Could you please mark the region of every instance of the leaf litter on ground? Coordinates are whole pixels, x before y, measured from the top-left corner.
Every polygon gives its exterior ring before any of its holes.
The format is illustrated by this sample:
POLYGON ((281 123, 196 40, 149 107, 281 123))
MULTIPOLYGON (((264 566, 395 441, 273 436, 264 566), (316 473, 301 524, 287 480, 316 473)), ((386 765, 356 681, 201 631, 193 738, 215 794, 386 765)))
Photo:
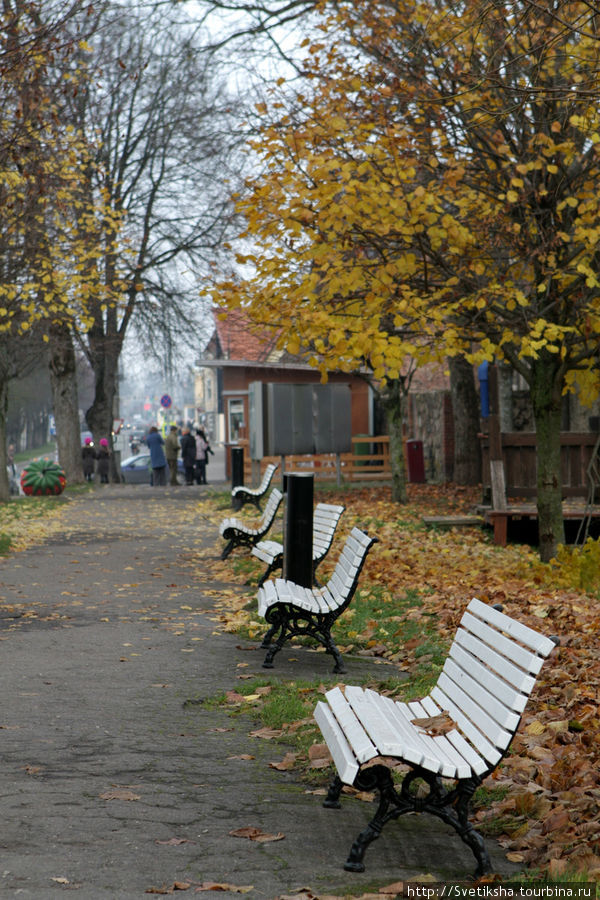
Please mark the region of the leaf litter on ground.
MULTIPOLYGON (((491 791, 475 814, 479 829, 493 833, 510 858, 529 867, 547 868, 555 877, 567 870, 585 872, 590 879, 600 878, 600 744, 599 740, 600 658, 598 651, 600 612, 599 598, 558 584, 551 566, 540 563, 536 549, 524 544, 494 545, 487 531, 479 527, 426 528, 422 516, 470 514, 480 500, 480 489, 455 486, 409 485, 409 501, 405 506, 392 502, 389 487, 370 487, 344 492, 345 512, 335 537, 338 548, 354 524, 378 537, 365 567, 354 603, 360 603, 360 594, 376 588, 384 590, 387 636, 368 647, 376 633, 371 624, 355 636, 361 651, 389 659, 410 676, 428 660, 418 656, 423 641, 417 636, 403 645, 391 626, 407 621, 432 627, 448 646, 468 601, 474 596, 489 604, 500 603, 507 614, 549 636, 557 634, 561 643, 544 665, 509 754, 484 785, 491 791), (394 613, 395 599, 417 591, 419 607, 394 613), (493 788, 502 788, 499 800, 493 788)), ((231 562, 216 559, 219 541, 215 527, 215 550, 201 558, 213 579, 240 585, 237 595, 231 590, 215 599, 215 612, 222 630, 262 637, 265 625, 247 606, 256 593, 256 581, 263 571, 257 563, 248 584, 248 571, 232 574, 231 562)), ((337 559, 336 545, 319 569, 319 580, 324 584, 337 559)), ((207 519, 217 527, 221 517, 206 499, 202 506, 207 519)), ((320 496, 317 486, 315 500, 331 500, 331 495, 320 496)))
MULTIPOLYGON (((526 545, 495 546, 484 529, 473 527, 426 529, 422 516, 471 513, 480 499, 480 489, 445 485, 409 485, 409 503, 400 506, 392 501, 389 487, 377 486, 344 491, 345 512, 336 535, 336 545, 319 569, 321 584, 330 574, 345 536, 355 524, 380 538, 368 558, 354 602, 344 615, 350 618, 365 592, 382 590, 385 604, 385 634, 368 623, 354 637, 356 653, 382 656, 411 677, 428 661, 417 636, 403 643, 400 626, 405 622, 434 629, 447 646, 471 596, 488 603, 501 603, 507 614, 548 635, 557 634, 562 642, 543 667, 509 754, 485 784, 492 792, 475 813, 479 829, 492 831, 511 859, 526 866, 545 868, 554 877, 581 870, 590 880, 600 878, 600 744, 599 740, 600 658, 598 651, 600 608, 597 596, 569 587, 566 579, 557 577, 555 566, 540 564, 536 550, 526 545), (419 596, 417 608, 398 607, 397 601, 411 591, 419 596)), ((264 624, 250 607, 262 569, 245 551, 221 561, 218 526, 224 514, 213 497, 197 502, 206 527, 214 526, 215 542, 207 551, 199 539, 176 564, 196 579, 202 572, 202 594, 213 601, 215 629, 262 638, 264 624), (243 556, 245 565, 234 572, 235 556, 243 556)), ((64 505, 46 503, 43 516, 32 506, 10 523, 7 530, 12 536, 11 552, 38 545, 55 535, 73 532, 73 554, 83 522, 67 527, 63 520, 64 505)), ((75 598, 64 596, 51 612, 37 604, 0 606, 10 619, 4 638, 31 618, 60 620, 75 598)), ((194 628, 196 612, 185 607, 164 615, 148 609, 132 609, 132 613, 178 633, 194 628)), ((171 528, 168 505, 152 502, 151 522, 167 536, 171 528)), ((320 495, 318 485, 314 500, 333 501, 330 491, 320 495)), ((184 583, 179 575, 171 579, 173 585, 184 583)), ((245 698, 236 702, 252 707, 245 698)))

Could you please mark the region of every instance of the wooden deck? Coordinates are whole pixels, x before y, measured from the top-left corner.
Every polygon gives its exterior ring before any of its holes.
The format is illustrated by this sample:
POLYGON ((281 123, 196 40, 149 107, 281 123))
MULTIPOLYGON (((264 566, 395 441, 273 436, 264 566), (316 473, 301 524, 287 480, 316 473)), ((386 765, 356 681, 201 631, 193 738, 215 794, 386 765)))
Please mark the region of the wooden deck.
MULTIPOLYGON (((482 512, 485 522, 493 527, 494 535, 494 543, 501 546, 506 546, 507 542, 509 522, 528 521, 532 524, 537 523, 538 514, 536 505, 532 503, 522 503, 520 504, 509 504, 503 509, 483 509, 482 512)), ((582 521, 587 512, 593 520, 600 520, 600 506, 593 506, 590 512, 586 507, 585 500, 579 502, 569 501, 563 502, 563 517, 566 521, 582 521)))

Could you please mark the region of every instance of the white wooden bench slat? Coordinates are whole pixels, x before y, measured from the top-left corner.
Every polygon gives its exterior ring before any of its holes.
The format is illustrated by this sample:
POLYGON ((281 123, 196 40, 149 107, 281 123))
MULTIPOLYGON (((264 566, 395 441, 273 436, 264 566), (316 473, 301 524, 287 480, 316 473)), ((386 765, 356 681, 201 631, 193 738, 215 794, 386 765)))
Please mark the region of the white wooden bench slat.
POLYGON ((333 529, 332 521, 335 521, 336 513, 331 513, 323 514, 316 506, 313 517, 313 530, 317 531, 326 535, 330 534, 333 529))
POLYGON ((354 550, 346 545, 343 549, 338 562, 340 569, 345 573, 353 573, 360 563, 364 554, 364 546, 354 550))
POLYGON ((378 755, 378 748, 372 741, 364 727, 346 698, 339 688, 335 688, 325 694, 329 705, 339 724, 350 744, 358 762, 363 763, 378 755))
POLYGON ((265 583, 258 590, 258 612, 272 625, 263 639, 262 646, 268 650, 263 667, 272 668, 273 657, 291 636, 302 634, 315 638, 335 659, 335 672, 344 672, 342 657, 331 635, 331 626, 352 599, 365 558, 370 547, 378 539, 365 536, 358 528, 353 528, 349 537, 362 544, 362 552, 359 558, 352 555, 352 565, 346 565, 343 548, 329 581, 322 588, 304 588, 281 578, 271 579, 274 588, 265 593, 265 583), (277 633, 276 641, 271 642, 277 633))
POLYGON ((348 553, 352 553, 356 556, 362 556, 365 548, 368 544, 368 536, 365 536, 363 532, 357 535, 354 529, 349 536, 347 547, 348 553))
MULTIPOLYGON (((481 775, 485 773, 489 767, 485 759, 480 755, 474 749, 464 738, 458 731, 454 730, 447 735, 448 739, 457 749, 465 760, 470 764, 474 774, 481 775)), ((414 714, 415 718, 429 716, 437 716, 443 711, 441 709, 430 696, 426 696, 420 701, 414 701, 409 703, 409 707, 414 714)))
POLYGON ((258 612, 263 618, 267 609, 276 599, 276 590, 274 582, 267 582, 263 587, 262 591, 258 596, 258 612))
POLYGON ((325 556, 333 539, 335 531, 333 528, 328 535, 323 535, 313 530, 313 559, 319 559, 325 556))
POLYGON ((353 582, 359 567, 358 563, 350 565, 352 566, 340 565, 335 571, 336 577, 343 587, 341 588, 344 590, 350 587, 353 582))
POLYGON ((337 571, 334 571, 330 577, 328 584, 331 591, 334 595, 336 594, 344 597, 346 590, 346 586, 345 582, 341 578, 337 571))
POLYGON ((342 781, 347 784, 352 784, 359 770, 359 765, 345 736, 329 706, 322 701, 319 701, 314 713, 314 717, 323 735, 336 767, 342 781))
POLYGON ((332 527, 332 523, 341 516, 344 508, 342 507, 338 507, 326 506, 318 503, 314 510, 313 521, 313 526, 327 532, 332 527))
POLYGON ((329 608, 330 611, 335 611, 338 607, 338 602, 336 598, 332 595, 327 586, 325 586, 319 590, 322 598, 329 608))
POLYGON ((273 517, 283 496, 280 491, 274 489, 271 494, 259 521, 259 527, 253 529, 249 527, 248 523, 236 517, 227 517, 221 525, 227 524, 228 527, 235 527, 242 528, 243 530, 256 532, 260 530, 269 519, 273 517))
POLYGON ((411 730, 411 734, 416 732, 427 754, 440 757, 444 762, 441 772, 442 776, 464 778, 471 774, 471 766, 444 735, 434 736, 428 735, 412 723, 412 718, 418 718, 422 716, 415 716, 406 703, 392 701, 395 714, 398 718, 402 718, 411 730))
POLYGON ((443 672, 480 706, 502 727, 512 732, 518 727, 520 716, 511 710, 502 703, 473 677, 453 660, 448 658, 445 663, 443 672))
POLYGON ((318 593, 307 587, 302 587, 301 589, 302 593, 310 607, 312 611, 318 614, 322 613, 323 609, 321 604, 319 601, 318 593))
POLYGON ((450 679, 443 669, 438 679, 437 686, 470 718, 473 723, 494 746, 504 749, 510 742, 512 734, 495 721, 493 717, 470 697, 460 686, 450 679))
POLYGON ((294 592, 293 597, 293 605, 303 610, 310 612, 315 612, 314 606, 314 602, 303 594, 294 592))
POLYGON ((244 493, 256 497, 262 496, 267 490, 274 473, 278 467, 278 464, 268 464, 263 475, 260 485, 256 488, 251 488, 244 485, 240 485, 233 488, 231 492, 233 497, 244 493))
POLYGON ((495 697, 505 705, 520 714, 524 711, 527 701, 527 696, 499 677, 495 673, 466 651, 455 641, 450 649, 448 658, 453 660, 463 669, 468 672, 495 697))
POLYGON ((367 697, 381 708, 381 714, 391 720, 400 734, 405 744, 401 757, 406 758, 406 751, 409 746, 420 752, 421 758, 419 765, 447 777, 456 777, 458 766, 466 775, 470 774, 470 768, 451 746, 449 751, 442 740, 430 737, 410 722, 414 717, 406 704, 400 702, 396 702, 373 691, 366 691, 367 697), (434 769, 426 762, 431 759, 435 761, 434 769))
POLYGON ((429 755, 420 741, 412 739, 408 729, 399 726, 389 711, 382 711, 380 706, 372 701, 362 688, 352 688, 346 687, 346 696, 361 723, 377 747, 381 755, 397 756, 436 773, 440 773, 444 765, 441 760, 429 755))
POLYGON ((543 664, 543 658, 527 650, 485 623, 466 612, 462 617, 461 626, 475 635, 510 661, 531 674, 537 675, 543 664))
POLYGON ((500 629, 527 646, 545 658, 552 652, 556 645, 551 639, 539 633, 520 622, 511 618, 499 610, 482 602, 475 597, 469 604, 469 612, 483 619, 495 628, 500 629))
MULTIPOLYGON (((340 518, 345 508, 340 505, 325 504, 319 503, 315 508, 313 520, 312 562, 318 564, 325 557, 331 545, 340 518)), ((281 542, 270 540, 268 541, 260 541, 252 550, 252 554, 257 558, 275 568, 276 564, 280 566, 283 558, 284 546, 281 542)))
MULTIPOLYGON (((272 582, 267 582, 267 584, 271 583, 274 584, 275 589, 274 596, 276 602, 292 602, 293 594, 293 583, 281 578, 277 578, 272 582)), ((261 589, 262 592, 264 590, 264 586, 261 589)))
POLYGON ((535 683, 535 679, 494 651, 471 634, 459 629, 456 634, 455 640, 459 645, 467 650, 505 680, 515 687, 519 691, 529 695, 535 683))
POLYGON ((461 621, 454 641, 436 685, 427 697, 406 703, 358 686, 346 686, 343 693, 337 688, 326 693, 327 704, 320 703, 315 714, 335 761, 339 760, 338 774, 331 784, 325 806, 336 806, 344 780, 359 789, 377 789, 380 802, 371 821, 353 843, 345 868, 354 871, 362 871, 365 850, 387 822, 409 812, 429 812, 447 822, 471 848, 477 860, 476 878, 493 869, 481 836, 468 820, 468 809, 474 790, 501 760, 515 734, 523 707, 523 696, 515 685, 525 678, 534 685, 535 680, 518 666, 525 665, 529 672, 535 671, 530 650, 542 647, 542 656, 552 649, 545 640, 517 628, 510 629, 505 616, 490 616, 478 601, 472 601, 461 621), (443 735, 428 734, 414 723, 414 719, 440 715, 445 710, 456 725, 443 735), (395 758, 413 768, 399 790, 394 784, 388 761, 374 756, 395 758), (416 778, 430 787, 427 794, 413 793, 412 782, 416 778), (354 764, 370 760, 377 764, 364 770, 354 764), (458 782, 449 789, 440 781, 445 776, 458 782), (528 643, 514 643, 525 635, 528 643), (358 722, 359 726, 355 746, 354 737, 358 722))
POLYGON ((318 611, 322 614, 326 614, 330 612, 330 608, 328 603, 325 597, 322 589, 313 589, 312 592, 313 597, 318 607, 318 611))
POLYGON ((464 738, 460 732, 456 731, 452 731, 447 734, 448 741, 454 745, 460 754, 467 762, 476 775, 481 776, 488 771, 489 766, 485 759, 478 753, 474 749, 464 738))
POLYGON ((271 540, 267 541, 261 541, 252 548, 252 555, 254 556, 263 562, 269 563, 283 550, 282 545, 275 541, 271 540))
MULTIPOLYGON (((471 772, 471 765, 465 758, 449 741, 445 735, 436 736, 434 737, 424 734, 422 730, 412 724, 412 719, 419 718, 429 715, 421 704, 407 704, 396 700, 394 705, 398 715, 405 719, 420 737, 429 753, 439 754, 446 758, 452 769, 453 775, 448 777, 467 777, 471 772)), ((447 768, 441 774, 446 774, 447 768)))
POLYGON ((431 697, 435 699, 441 709, 447 711, 459 727, 462 733, 467 737, 478 753, 488 761, 493 767, 502 759, 502 754, 482 733, 455 703, 436 685, 431 692, 431 697))
POLYGON ((323 503, 318 504, 319 509, 328 512, 338 513, 340 515, 342 514, 345 508, 342 504, 330 504, 322 502, 323 503))

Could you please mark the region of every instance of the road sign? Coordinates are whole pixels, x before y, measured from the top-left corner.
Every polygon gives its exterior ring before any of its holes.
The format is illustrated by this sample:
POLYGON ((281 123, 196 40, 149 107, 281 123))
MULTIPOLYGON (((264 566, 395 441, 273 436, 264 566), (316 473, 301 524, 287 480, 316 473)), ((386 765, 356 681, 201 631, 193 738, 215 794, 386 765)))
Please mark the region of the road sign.
POLYGON ((165 394, 161 397, 160 402, 161 406, 166 409, 170 408, 172 404, 172 400, 170 396, 171 395, 165 394))

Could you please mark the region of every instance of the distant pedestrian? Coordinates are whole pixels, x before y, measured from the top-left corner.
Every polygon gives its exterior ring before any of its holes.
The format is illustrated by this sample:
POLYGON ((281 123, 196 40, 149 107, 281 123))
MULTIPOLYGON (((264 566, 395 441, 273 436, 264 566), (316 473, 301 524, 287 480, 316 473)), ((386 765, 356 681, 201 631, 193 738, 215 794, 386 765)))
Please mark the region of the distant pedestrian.
POLYGON ((97 471, 100 476, 100 482, 103 484, 108 484, 109 480, 110 455, 109 444, 107 438, 101 438, 99 442, 99 447, 97 455, 97 471))
POLYGON ((205 433, 202 429, 197 429, 195 438, 196 444, 195 478, 197 484, 206 484, 206 465, 208 453, 208 444, 205 433))
POLYGON ((194 438, 191 433, 189 428, 186 427, 182 429, 182 434, 180 442, 182 458, 185 474, 186 485, 192 485, 194 481, 194 471, 196 460, 196 443, 194 438))
POLYGON ((180 445, 177 433, 177 426, 172 425, 165 441, 165 454, 170 474, 170 485, 178 485, 177 474, 177 462, 180 445))
POLYGON ((14 444, 10 443, 7 448, 7 465, 12 475, 16 477, 15 456, 16 449, 14 444))
POLYGON ((146 441, 150 454, 153 477, 153 486, 162 486, 166 485, 166 480, 167 462, 164 450, 164 440, 157 427, 152 425, 147 436, 146 441))
POLYGON ((83 470, 85 481, 92 482, 93 480, 95 468, 96 452, 94 448, 92 439, 90 437, 86 437, 83 445, 81 451, 83 470))

